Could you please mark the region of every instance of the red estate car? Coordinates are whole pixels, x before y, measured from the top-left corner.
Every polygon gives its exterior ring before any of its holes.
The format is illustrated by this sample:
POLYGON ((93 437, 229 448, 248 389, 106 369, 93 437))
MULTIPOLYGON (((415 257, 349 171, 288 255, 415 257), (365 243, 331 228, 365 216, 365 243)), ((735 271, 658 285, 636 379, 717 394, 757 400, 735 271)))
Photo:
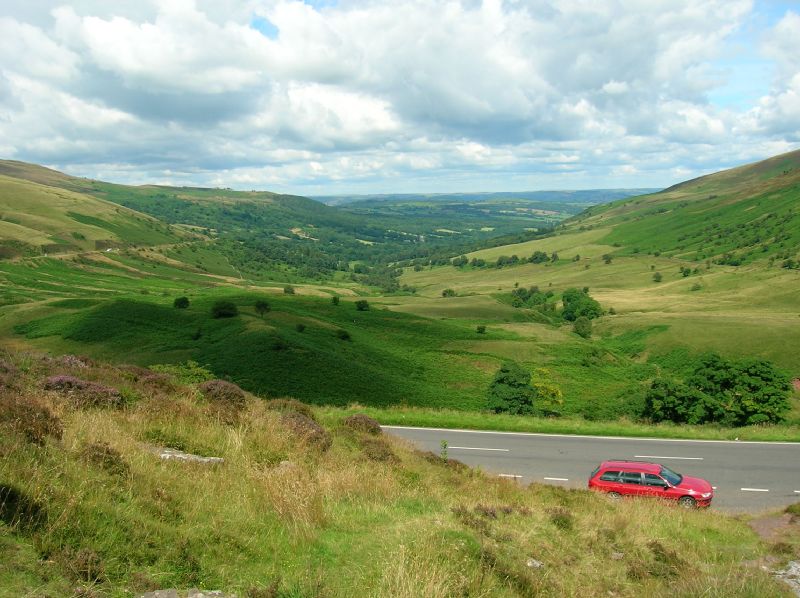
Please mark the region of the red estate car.
POLYGON ((713 488, 705 479, 683 476, 658 463, 636 461, 616 460, 614 461, 605 461, 598 466, 591 475, 588 483, 589 489, 606 492, 613 497, 619 497, 625 495, 651 497, 675 500, 685 508, 708 507, 713 499, 713 488))

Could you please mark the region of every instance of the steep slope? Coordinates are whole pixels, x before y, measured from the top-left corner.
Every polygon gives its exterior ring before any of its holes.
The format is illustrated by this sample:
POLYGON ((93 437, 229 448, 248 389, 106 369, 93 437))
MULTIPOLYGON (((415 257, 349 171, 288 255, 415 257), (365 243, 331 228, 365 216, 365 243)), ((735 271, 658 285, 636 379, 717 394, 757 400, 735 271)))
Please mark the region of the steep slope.
POLYGON ((608 227, 613 229, 601 240, 610 245, 624 247, 619 253, 654 252, 692 260, 712 259, 720 263, 738 265, 762 258, 793 259, 800 248, 800 150, 762 161, 681 183, 659 193, 620 201, 590 209, 569 223, 565 229, 608 227))
MULTIPOLYGON (((18 255, 37 255, 89 250, 136 244, 156 245, 181 241, 181 236, 169 227, 153 218, 87 195, 56 186, 0 175, 0 258, 18 255)), ((34 173, 44 175, 38 179, 52 183, 69 183, 69 178, 47 178, 49 171, 43 169, 34 173)))

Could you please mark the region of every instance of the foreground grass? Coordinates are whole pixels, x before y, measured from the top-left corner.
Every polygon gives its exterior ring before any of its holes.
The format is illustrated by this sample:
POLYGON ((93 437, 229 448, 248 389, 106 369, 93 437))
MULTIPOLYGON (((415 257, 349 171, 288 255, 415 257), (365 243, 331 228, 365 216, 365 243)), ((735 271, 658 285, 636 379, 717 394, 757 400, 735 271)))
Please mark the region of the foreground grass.
POLYGON ((404 407, 400 408, 380 408, 355 405, 345 409, 333 407, 320 408, 320 414, 331 422, 353 413, 366 413, 384 425, 394 425, 435 428, 466 429, 537 433, 685 439, 800 442, 800 425, 764 425, 733 428, 712 425, 700 426, 669 424, 645 424, 625 420, 609 421, 591 421, 579 418, 548 418, 499 414, 484 412, 404 407))
POLYGON ((195 388, 136 370, 27 356, 13 359, 14 381, 7 379, 1 396, 24 404, 46 406, 63 425, 63 434, 32 442, 22 433, 24 420, 0 418, 0 487, 13 488, 30 508, 17 520, 0 508, 0 595, 68 595, 78 587, 97 596, 124 596, 154 588, 216 588, 246 596, 365 596, 390 597, 509 596, 737 596, 789 596, 784 587, 758 566, 769 550, 742 521, 714 512, 686 511, 651 502, 612 503, 587 491, 536 485, 525 487, 417 452, 398 439, 367 435, 342 425, 341 413, 319 413, 333 444, 323 451, 298 434, 266 403, 250 396, 236 417, 205 401, 195 388), (42 390, 43 376, 65 373, 120 388, 127 403, 122 409, 78 408, 73 397, 42 390), (161 460, 151 452, 153 443, 225 458, 224 464, 213 467, 161 460), (88 458, 94 446, 110 446, 112 456, 100 460, 88 458))

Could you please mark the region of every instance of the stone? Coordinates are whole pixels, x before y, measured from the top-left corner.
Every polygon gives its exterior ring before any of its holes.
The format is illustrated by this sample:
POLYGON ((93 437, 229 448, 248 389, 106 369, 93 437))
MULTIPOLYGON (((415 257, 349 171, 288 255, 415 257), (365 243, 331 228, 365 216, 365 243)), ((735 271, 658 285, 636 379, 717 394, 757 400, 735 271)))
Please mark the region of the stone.
POLYGON ((529 558, 526 563, 526 564, 529 568, 533 568, 538 569, 543 567, 545 565, 542 562, 532 558, 529 558))

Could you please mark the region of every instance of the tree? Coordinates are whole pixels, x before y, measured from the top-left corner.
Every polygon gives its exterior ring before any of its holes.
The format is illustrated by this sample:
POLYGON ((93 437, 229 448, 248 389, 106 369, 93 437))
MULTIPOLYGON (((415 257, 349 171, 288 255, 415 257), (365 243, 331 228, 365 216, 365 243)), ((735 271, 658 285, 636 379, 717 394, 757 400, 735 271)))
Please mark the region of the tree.
POLYGON ((173 306, 178 309, 185 309, 189 307, 190 303, 189 299, 185 296, 181 296, 176 298, 173 303, 173 306))
POLYGON ((692 424, 717 423, 733 426, 739 426, 763 423, 776 423, 782 421, 790 407, 788 400, 790 388, 789 378, 768 361, 757 359, 727 360, 714 353, 701 357, 693 372, 684 382, 660 379, 654 380, 645 398, 644 415, 655 421, 667 421, 692 424))
POLYGON ((212 305, 211 312, 212 316, 217 319, 234 317, 238 315, 238 308, 233 302, 226 300, 218 300, 212 305))
POLYGON ((573 327, 573 331, 577 334, 583 338, 588 338, 591 336, 592 328, 591 320, 584 316, 579 316, 574 322, 573 327))
POLYGON ((258 314, 263 318, 265 314, 271 311, 271 306, 266 300, 260 299, 255 302, 255 309, 258 314))
POLYGON ((496 413, 509 413, 519 415, 531 414, 534 410, 535 389, 530 385, 531 374, 517 363, 509 361, 504 363, 496 373, 493 380, 489 386, 487 394, 487 405, 490 410, 496 413))
POLYGON ((581 316, 591 319, 602 316, 602 308, 599 303, 588 295, 588 290, 582 291, 575 288, 568 288, 562 295, 563 308, 562 313, 562 317, 568 321, 574 321, 581 316))
POLYGON ((296 331, 300 333, 304 332, 305 328, 306 330, 306 325, 302 323, 297 323, 295 326, 296 331))
POLYGON ((290 285, 286 285, 283 290, 284 294, 290 295, 294 295, 295 291, 294 287, 290 285))
POLYGON ((654 282, 659 283, 663 280, 663 277, 661 273, 659 272, 655 272, 652 277, 654 282))
POLYGON ((359 311, 365 311, 369 310, 369 304, 367 300, 361 299, 363 300, 357 300, 355 303, 356 309, 359 311))
POLYGON ((476 328, 476 332, 479 334, 485 334, 486 330, 486 326, 484 325, 477 325, 476 328))
POLYGON ((331 300, 332 305, 338 306, 340 302, 340 300, 339 296, 333 296, 332 295, 331 300))
POLYGON ((347 341, 351 340, 351 336, 349 332, 347 330, 341 329, 337 329, 335 333, 337 337, 341 340, 347 341))
POLYGON ((442 290, 442 297, 455 297, 456 293, 454 289, 449 288, 442 290))

